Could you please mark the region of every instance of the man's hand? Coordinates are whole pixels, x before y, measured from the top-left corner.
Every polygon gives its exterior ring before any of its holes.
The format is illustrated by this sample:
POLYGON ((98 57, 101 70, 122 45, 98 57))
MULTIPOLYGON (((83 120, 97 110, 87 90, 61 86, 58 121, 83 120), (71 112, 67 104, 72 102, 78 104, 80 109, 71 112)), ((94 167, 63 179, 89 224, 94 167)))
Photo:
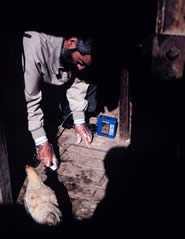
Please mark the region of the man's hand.
POLYGON ((46 167, 50 167, 52 164, 53 159, 54 155, 54 153, 52 145, 47 142, 45 142, 45 143, 38 146, 37 146, 36 150, 37 148, 37 158, 39 161, 43 161, 42 162, 46 167))
POLYGON ((85 141, 86 145, 89 145, 92 141, 92 134, 88 127, 87 128, 86 124, 81 124, 79 125, 75 125, 75 129, 77 136, 77 144, 78 144, 83 140, 85 141))

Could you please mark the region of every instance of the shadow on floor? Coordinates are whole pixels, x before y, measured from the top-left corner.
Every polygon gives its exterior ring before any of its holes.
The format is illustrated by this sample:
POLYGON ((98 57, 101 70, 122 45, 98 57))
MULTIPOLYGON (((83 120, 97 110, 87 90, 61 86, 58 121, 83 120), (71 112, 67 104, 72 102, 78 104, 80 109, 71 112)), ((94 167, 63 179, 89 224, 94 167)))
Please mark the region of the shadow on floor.
MULTIPOLYGON (((106 193, 104 198, 98 205, 92 218, 80 221, 74 219, 71 214, 71 209, 70 200, 66 203, 65 218, 66 218, 62 224, 55 228, 49 227, 41 226, 33 222, 31 218, 26 214, 24 209, 20 206, 6 206, 0 208, 0 222, 1 228, 17 232, 22 231, 47 233, 72 236, 84 232, 88 229, 93 235, 97 235, 101 232, 105 234, 109 234, 109 232, 116 231, 124 235, 130 232, 130 235, 135 232, 142 233, 165 231, 167 229, 164 223, 169 226, 181 228, 181 219, 183 215, 183 210, 182 206, 184 201, 183 184, 184 173, 183 172, 183 161, 175 160, 175 155, 170 152, 165 151, 158 153, 146 153, 138 154, 131 148, 125 149, 121 147, 117 147, 111 149, 107 154, 104 161, 105 170, 109 181, 106 189, 106 193)), ((50 175, 50 179, 54 182, 52 178, 55 175, 50 175)), ((58 185, 54 183, 56 190, 58 185)))

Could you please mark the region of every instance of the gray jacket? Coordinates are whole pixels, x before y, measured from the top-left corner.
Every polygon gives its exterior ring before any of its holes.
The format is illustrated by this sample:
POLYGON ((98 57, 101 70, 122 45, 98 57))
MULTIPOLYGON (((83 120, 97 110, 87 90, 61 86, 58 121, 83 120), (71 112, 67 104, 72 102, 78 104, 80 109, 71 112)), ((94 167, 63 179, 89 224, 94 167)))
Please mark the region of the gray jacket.
MULTIPOLYGON (((23 63, 24 74, 25 88, 25 98, 27 103, 28 119, 28 127, 31 132, 32 136, 34 140, 38 138, 46 135, 43 126, 44 125, 43 118, 43 113, 40 107, 40 103, 42 98, 42 93, 40 87, 40 82, 43 81, 55 85, 62 85, 69 81, 71 76, 70 72, 65 72, 59 60, 60 55, 63 42, 63 38, 61 37, 48 35, 43 33, 33 32, 35 31, 24 32, 27 34, 23 38, 23 48, 24 52, 23 63), (60 70, 60 78, 58 76, 60 70)), ((73 114, 74 123, 83 122, 85 121, 84 112, 87 107, 88 102, 85 98, 86 94, 89 84, 86 83, 77 78, 75 78, 71 86, 66 93, 70 108, 73 114)))

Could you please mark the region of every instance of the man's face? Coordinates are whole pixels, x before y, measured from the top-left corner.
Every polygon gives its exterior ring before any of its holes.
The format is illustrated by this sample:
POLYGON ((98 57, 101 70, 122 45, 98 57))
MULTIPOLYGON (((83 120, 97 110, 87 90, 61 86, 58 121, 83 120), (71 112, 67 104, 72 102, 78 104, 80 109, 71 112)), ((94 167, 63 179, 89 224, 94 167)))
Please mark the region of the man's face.
POLYGON ((75 38, 71 38, 64 41, 64 47, 61 55, 61 59, 63 66, 69 69, 72 68, 72 69, 76 68, 78 71, 82 71, 83 70, 89 66, 91 65, 92 61, 92 56, 89 54, 83 55, 78 51, 75 49, 77 44, 77 38, 73 37, 75 38))

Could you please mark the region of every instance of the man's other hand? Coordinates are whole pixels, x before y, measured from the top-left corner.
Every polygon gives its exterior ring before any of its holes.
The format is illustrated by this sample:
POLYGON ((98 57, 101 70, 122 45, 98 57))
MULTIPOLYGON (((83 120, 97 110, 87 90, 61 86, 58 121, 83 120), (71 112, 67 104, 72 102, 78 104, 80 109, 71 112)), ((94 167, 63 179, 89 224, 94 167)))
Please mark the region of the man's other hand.
POLYGON ((78 125, 75 125, 75 129, 77 136, 77 142, 75 143, 79 144, 83 139, 85 141, 86 145, 89 145, 92 141, 92 134, 90 130, 86 125, 87 124, 82 124, 78 125))
POLYGON ((53 148, 51 144, 47 142, 44 142, 46 143, 37 146, 37 159, 43 163, 46 167, 50 167, 52 164, 52 162, 54 154, 53 148))

